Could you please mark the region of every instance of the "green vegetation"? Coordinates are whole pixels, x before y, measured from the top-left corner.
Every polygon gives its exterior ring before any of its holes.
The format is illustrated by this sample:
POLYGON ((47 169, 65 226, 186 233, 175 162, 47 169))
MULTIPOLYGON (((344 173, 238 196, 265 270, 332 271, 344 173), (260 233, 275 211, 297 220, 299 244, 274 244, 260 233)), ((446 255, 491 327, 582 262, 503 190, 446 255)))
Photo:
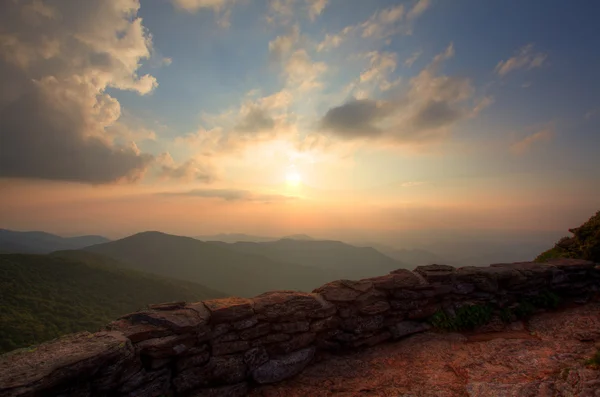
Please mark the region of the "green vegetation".
POLYGON ((120 268, 118 262, 96 254, 77 251, 65 251, 47 255, 21 254, 0 254, 0 353, 52 339, 64 334, 86 330, 94 331, 123 314, 141 309, 148 304, 180 300, 195 301, 224 296, 223 294, 193 283, 175 280, 120 268))
POLYGON ((585 361, 585 364, 591 366, 595 368, 599 368, 600 366, 600 350, 598 350, 591 358, 585 361))
POLYGON ((556 243, 554 247, 539 255, 535 260, 537 262, 544 262, 551 259, 562 258, 571 258, 584 259, 596 262, 600 262, 600 211, 599 211, 581 226, 577 228, 568 230, 573 233, 573 237, 563 237, 556 243))
POLYGON ((560 302, 559 296, 550 291, 544 290, 540 294, 523 299, 517 303, 517 305, 511 308, 504 308, 500 310, 500 318, 506 323, 511 322, 514 316, 518 319, 526 318, 534 314, 537 309, 553 309, 557 308, 560 302))
MULTIPOLYGON (((455 310, 454 316, 449 315, 445 312, 440 310, 433 315, 429 320, 430 324, 437 329, 452 331, 469 330, 485 324, 491 320, 495 310, 492 305, 487 304, 483 305, 471 305, 463 306, 455 310)), ((550 291, 542 291, 540 294, 530 297, 522 299, 517 305, 511 308, 505 307, 496 312, 505 324, 511 322, 514 317, 519 318, 525 318, 531 316, 538 308, 556 308, 560 301, 559 297, 550 291)))
POLYGON ((466 305, 455 310, 455 315, 451 316, 441 310, 435 313, 429 320, 432 326, 439 329, 450 331, 469 330, 485 324, 491 320, 493 312, 493 308, 489 305, 466 305))

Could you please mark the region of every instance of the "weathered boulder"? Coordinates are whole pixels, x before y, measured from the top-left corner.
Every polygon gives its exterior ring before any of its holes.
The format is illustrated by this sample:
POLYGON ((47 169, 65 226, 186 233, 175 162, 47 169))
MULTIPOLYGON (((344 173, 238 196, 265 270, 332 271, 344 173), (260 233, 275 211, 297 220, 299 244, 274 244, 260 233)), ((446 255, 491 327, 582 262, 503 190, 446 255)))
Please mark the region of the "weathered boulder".
POLYGON ((241 339, 246 340, 250 340, 258 338, 266 335, 270 332, 271 328, 271 324, 267 323, 260 323, 253 327, 244 330, 239 333, 241 339))
POLYGON ((310 330, 313 332, 320 332, 328 330, 335 329, 340 325, 341 321, 339 317, 333 316, 327 318, 314 321, 310 326, 310 330))
POLYGON ((335 302, 351 302, 355 300, 364 293, 372 289, 373 285, 370 281, 363 280, 359 281, 343 280, 338 280, 326 284, 312 291, 319 294, 328 301, 335 302))
POLYGON ((124 357, 130 357, 133 353, 133 348, 129 340, 122 333, 111 331, 92 334, 87 332, 73 334, 27 349, 22 349, 0 356, 0 395, 18 396, 36 394, 53 394, 48 391, 77 380, 81 382, 92 377, 104 365, 124 357))
POLYGON ((176 365, 177 372, 181 372, 188 368, 195 367, 199 367, 205 364, 209 361, 210 357, 210 353, 207 345, 203 345, 201 346, 192 348, 188 351, 188 355, 177 358, 176 365))
POLYGON ((409 335, 426 331, 431 328, 428 324, 419 322, 411 321, 403 321, 389 327, 388 328, 391 334, 394 339, 398 339, 409 335))
POLYGON ((344 330, 358 334, 364 333, 381 329, 384 325, 384 315, 376 315, 367 317, 357 316, 351 317, 343 320, 340 327, 344 330))
POLYGON ((210 312, 211 316, 210 320, 212 324, 229 323, 245 319, 254 315, 253 305, 253 301, 249 299, 236 297, 231 297, 227 298, 215 299, 202 302, 210 312))
POLYGON ((244 352, 250 348, 250 344, 248 341, 238 340, 240 341, 235 341, 218 343, 212 344, 212 354, 215 356, 220 356, 227 355, 235 353, 244 352))
POLYGON ((315 347, 310 347, 286 355, 275 358, 258 367, 252 372, 252 376, 255 381, 260 384, 264 384, 278 382, 291 377, 297 374, 304 369, 309 362, 313 359, 315 351, 315 347))
POLYGON ((456 269, 456 281, 473 284, 478 289, 484 292, 494 293, 497 292, 500 286, 506 286, 522 282, 527 279, 518 271, 514 269, 506 267, 481 267, 470 266, 456 269))
POLYGON ((431 264, 433 265, 420 266, 416 267, 414 271, 422 276, 426 280, 430 283, 453 283, 456 269, 452 266, 447 265, 431 264))
POLYGON ((384 301, 378 301, 362 307, 357 310, 362 314, 371 316, 374 315, 383 313, 389 310, 390 310, 390 305, 388 302, 384 301))
POLYGON ((317 299, 318 295, 295 291, 275 291, 262 294, 254 298, 254 307, 257 314, 267 320, 272 321, 278 319, 302 319, 308 317, 311 312, 315 312, 323 308, 322 302, 317 299))
POLYGON ((166 310, 154 310, 142 311, 125 315, 120 319, 127 319, 133 324, 149 324, 169 329, 176 333, 188 333, 201 326, 206 324, 206 320, 199 315, 197 311, 188 308, 168 311, 166 310))
POLYGON ((247 396, 248 390, 248 386, 247 382, 243 382, 235 385, 224 386, 212 388, 208 388, 200 389, 196 391, 189 394, 189 397, 243 397, 247 396))
POLYGON ((182 355, 189 351, 197 342, 196 338, 192 335, 172 335, 165 337, 150 339, 140 342, 135 346, 136 350, 142 355, 146 355, 157 359, 182 355))
POLYGON ((307 321, 295 321, 297 322, 292 322, 276 323, 272 325, 272 330, 285 333, 292 333, 305 332, 309 331, 310 327, 310 323, 307 321))
POLYGON ((172 382, 177 393, 183 393, 203 386, 216 385, 231 385, 243 382, 246 378, 248 372, 248 368, 241 355, 212 357, 205 366, 189 368, 183 371, 173 378, 172 382))
POLYGON ((266 350, 270 356, 285 354, 301 349, 310 345, 315 341, 316 337, 316 333, 310 332, 299 334, 294 334, 289 340, 282 342, 271 344, 265 345, 266 350))
POLYGON ((249 350, 244 353, 244 361, 248 366, 250 370, 253 370, 259 366, 267 362, 269 359, 268 353, 264 347, 260 346, 261 347, 255 347, 249 350))
POLYGON ((371 282, 375 288, 383 290, 403 289, 404 288, 408 289, 423 285, 421 281, 412 271, 401 269, 390 274, 382 276, 365 279, 364 281, 371 282))
POLYGON ((117 389, 119 395, 125 395, 134 394, 138 390, 145 385, 154 385, 150 388, 158 387, 159 389, 166 382, 167 384, 170 380, 171 373, 169 369, 165 368, 157 371, 149 371, 142 368, 127 378, 117 389))
POLYGON ((119 319, 121 320, 114 321, 108 324, 104 329, 108 331, 119 331, 133 343, 140 342, 149 339, 167 336, 172 334, 172 331, 164 327, 153 325, 154 324, 144 323, 134 324, 130 321, 126 319, 119 319))

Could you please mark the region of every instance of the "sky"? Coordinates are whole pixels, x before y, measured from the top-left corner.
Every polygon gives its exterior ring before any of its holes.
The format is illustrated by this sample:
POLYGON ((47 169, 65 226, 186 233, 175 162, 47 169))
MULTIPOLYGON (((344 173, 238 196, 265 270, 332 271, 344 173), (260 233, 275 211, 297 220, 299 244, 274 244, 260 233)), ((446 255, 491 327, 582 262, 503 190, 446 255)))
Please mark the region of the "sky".
POLYGON ((487 230, 563 231, 582 223, 600 208, 600 99, 599 2, 592 0, 547 0, 543 2, 510 0, 141 0, 4 0, 0 4, 0 227, 18 230, 44 230, 66 235, 93 233, 116 238, 148 229, 188 235, 234 232, 268 235, 299 233, 330 236, 334 231, 487 230))

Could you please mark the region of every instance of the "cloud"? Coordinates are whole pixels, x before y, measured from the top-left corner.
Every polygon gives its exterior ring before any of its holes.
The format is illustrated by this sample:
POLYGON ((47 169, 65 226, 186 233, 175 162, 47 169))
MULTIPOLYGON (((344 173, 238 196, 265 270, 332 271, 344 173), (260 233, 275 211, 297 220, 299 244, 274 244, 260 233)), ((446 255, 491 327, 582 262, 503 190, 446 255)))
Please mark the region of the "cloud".
POLYGON ((546 128, 527 136, 519 141, 515 142, 510 146, 510 150, 515 154, 523 154, 531 150, 532 147, 542 142, 549 141, 554 135, 552 129, 546 128))
POLYGON ((296 89, 299 91, 303 92, 322 87, 322 83, 319 77, 327 71, 327 65, 322 62, 313 62, 313 61, 305 49, 299 49, 294 52, 285 63, 284 69, 284 73, 286 77, 286 83, 288 87, 296 89))
POLYGON ((595 108, 597 109, 592 109, 587 112, 586 112, 585 116, 584 116, 586 120, 592 119, 594 117, 599 114, 600 114, 600 108, 595 108))
POLYGON ((279 136, 288 135, 293 131, 293 115, 288 111, 293 99, 291 92, 283 90, 270 95, 258 98, 247 97, 238 109, 231 109, 216 115, 203 115, 203 126, 196 132, 178 138, 174 141, 178 146, 193 147, 198 152, 205 156, 211 156, 221 153, 234 152, 244 148, 250 144, 257 144, 274 139, 279 136))
POLYGON ((347 138, 370 136, 376 136, 381 134, 382 130, 375 125, 378 120, 384 118, 389 115, 390 109, 383 103, 368 99, 361 100, 353 100, 340 106, 330 109, 326 114, 321 121, 322 127, 326 130, 332 131, 347 138))
POLYGON ((312 22, 313 21, 320 15, 327 5, 328 1, 329 0, 305 0, 308 4, 309 8, 309 18, 312 22))
POLYGON ((406 13, 405 5, 401 4, 376 11, 367 20, 354 25, 347 26, 337 33, 327 33, 324 39, 316 47, 318 52, 330 50, 339 46, 352 35, 358 35, 364 39, 377 39, 375 40, 387 39, 394 35, 401 33, 407 35, 412 33, 412 26, 415 20, 429 8, 430 4, 430 0, 418 0, 410 10, 406 13))
POLYGON ((184 196, 191 197, 216 198, 228 201, 264 202, 265 203, 297 200, 299 197, 274 194, 254 193, 246 190, 230 189, 195 189, 193 190, 178 192, 168 192, 158 193, 162 196, 184 196))
POLYGON ((219 26, 226 28, 230 26, 230 21, 232 9, 237 0, 171 0, 175 7, 191 13, 195 13, 203 9, 208 9, 213 11, 217 17, 217 22, 219 26))
POLYGON ((540 52, 536 53, 533 52, 534 44, 528 44, 517 51, 514 56, 505 61, 500 61, 495 68, 495 72, 501 76, 506 76, 509 72, 524 68, 529 69, 541 67, 547 58, 548 55, 540 52))
POLYGON ((121 180, 134 181, 142 177, 154 160, 152 155, 140 153, 135 143, 116 144, 114 133, 107 133, 107 129, 115 125, 121 114, 120 103, 104 91, 109 87, 148 95, 157 85, 155 78, 149 75, 139 76, 137 72, 142 60, 149 58, 152 50, 151 38, 138 17, 139 1, 108 0, 100 2, 63 2, 43 3, 37 1, 21 2, 8 1, 0 3, 0 24, 3 28, 0 39, 0 114, 0 177, 36 178, 94 183, 107 183, 121 180))
POLYGON ((422 51, 419 51, 415 52, 408 58, 404 61, 404 65, 405 65, 408 67, 412 67, 412 66, 417 59, 422 55, 422 51))
POLYGON ((290 54, 299 41, 300 37, 300 31, 298 25, 294 25, 289 31, 287 35, 278 36, 273 40, 269 42, 269 52, 271 60, 276 62, 280 62, 286 57, 290 54))
POLYGON ((417 1, 407 14, 407 19, 412 20, 417 18, 425 12, 431 5, 431 1, 429 0, 417 0, 417 1))
POLYGON ((192 182, 193 181, 212 182, 216 180, 216 173, 213 167, 205 161, 201 161, 197 159, 190 159, 180 164, 176 164, 174 160, 168 152, 161 155, 157 160, 157 162, 160 166, 159 168, 158 177, 162 179, 184 181, 192 182))
POLYGON ((401 20, 404 15, 404 7, 401 3, 400 5, 395 6, 375 12, 367 21, 363 22, 360 26, 362 30, 362 37, 368 37, 383 38, 388 37, 396 33, 397 31, 395 24, 401 20))
POLYGON ((458 77, 451 77, 439 74, 441 63, 454 56, 454 48, 451 43, 445 51, 435 56, 431 63, 409 81, 408 86, 400 90, 396 90, 386 99, 378 100, 367 98, 353 99, 340 106, 329 109, 320 121, 321 131, 346 140, 363 139, 378 139, 396 144, 406 144, 425 143, 442 139, 448 134, 449 128, 459 121, 474 117, 482 110, 492 103, 492 98, 473 99, 475 91, 469 79, 458 77))
POLYGON ((386 79, 389 74, 395 71, 397 64, 396 54, 389 52, 381 52, 373 51, 366 55, 369 59, 369 65, 368 69, 362 72, 359 79, 362 83, 376 80, 380 81, 386 79))

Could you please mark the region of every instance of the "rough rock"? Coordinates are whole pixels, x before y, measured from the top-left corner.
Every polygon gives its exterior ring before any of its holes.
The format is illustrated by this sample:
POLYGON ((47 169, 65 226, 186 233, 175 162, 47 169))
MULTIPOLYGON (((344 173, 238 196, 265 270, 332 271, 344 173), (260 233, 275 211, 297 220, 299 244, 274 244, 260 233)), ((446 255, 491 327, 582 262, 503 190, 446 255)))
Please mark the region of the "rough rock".
POLYGON ((248 390, 248 386, 247 382, 243 382, 235 385, 225 386, 213 388, 205 388, 191 393, 188 397, 243 397, 247 396, 248 390))
POLYGON ((264 347, 260 346, 261 347, 256 347, 249 350, 244 353, 244 361, 248 366, 250 370, 253 370, 259 366, 267 362, 269 359, 268 353, 264 347))
POLYGON ((98 368, 104 364, 119 359, 117 358, 131 356, 133 349, 131 343, 123 334, 113 331, 92 334, 87 332, 73 334, 27 349, 22 349, 0 356, 0 394, 6 393, 13 396, 27 395, 33 391, 47 390, 69 381, 76 379, 82 381, 89 377, 98 368))
POLYGON ((310 327, 310 323, 307 321, 298 321, 296 322, 289 322, 279 323, 273 324, 272 329, 275 331, 286 333, 293 333, 304 332, 309 331, 310 327))
POLYGON ((220 356, 227 355, 240 352, 244 352, 250 348, 250 345, 248 341, 235 341, 231 342, 227 342, 212 344, 212 354, 215 356, 220 356))
POLYGON ((209 300, 203 302, 206 307, 211 312, 211 323, 215 324, 235 322, 250 317, 254 316, 253 304, 252 300, 238 297, 232 297, 228 298, 225 298, 209 300))
POLYGON ((337 328, 341 322, 340 318, 336 317, 337 316, 334 316, 314 321, 310 326, 310 330, 313 332, 320 332, 328 330, 337 328))
POLYGON ((318 293, 324 297, 327 301, 334 302, 351 302, 355 300, 364 293, 372 289, 373 285, 370 281, 363 280, 359 281, 342 280, 338 280, 326 284, 314 290, 313 292, 318 293))
POLYGON ((365 306, 360 308, 359 311, 361 314, 368 315, 375 315, 383 313, 389 310, 390 310, 390 305, 388 302, 384 301, 378 301, 365 306))
POLYGON ((140 354, 149 356, 157 359, 182 355, 185 353, 196 344, 196 339, 191 335, 174 335, 165 337, 150 339, 141 342, 136 345, 136 350, 140 352, 140 354))
POLYGON ((375 316, 363 317, 357 316, 348 318, 343 320, 341 326, 342 329, 348 331, 358 334, 364 333, 370 331, 374 331, 383 328, 385 319, 383 315, 377 315, 375 316))
POLYGON ((291 377, 297 374, 304 369, 309 362, 313 359, 315 351, 315 347, 309 347, 271 360, 252 371, 252 376, 255 381, 260 384, 264 384, 278 382, 291 377))
POLYGON ((194 367, 183 371, 173 378, 173 385, 178 393, 186 392, 202 386, 215 385, 233 385, 244 381, 247 375, 248 368, 241 355, 212 357, 208 363, 201 367, 194 367))
POLYGON ((262 294, 254 298, 254 307, 257 314, 268 320, 293 317, 297 319, 306 318, 310 312, 316 311, 322 309, 322 305, 315 294, 306 293, 294 291, 275 291, 262 294))
POLYGON ((454 277, 456 269, 452 266, 447 265, 431 264, 433 265, 420 266, 416 267, 414 271, 422 276, 430 283, 434 283, 438 282, 443 283, 451 283, 454 281, 455 277, 454 277))
POLYGON ((388 328, 391 334, 394 339, 398 339, 409 335, 426 331, 431 328, 425 323, 410 321, 404 321, 389 327, 388 328))
POLYGON ((371 282, 375 288, 385 290, 401 289, 404 288, 408 289, 422 285, 418 277, 412 272, 408 270, 400 269, 391 274, 386 275, 377 277, 370 278, 365 280, 371 282))
POLYGON ((171 335, 171 331, 166 328, 150 324, 133 324, 128 320, 122 319, 110 323, 106 328, 107 331, 119 331, 133 343, 135 343, 149 339, 171 335))
POLYGON ((143 324, 145 323, 167 328, 176 333, 188 333, 200 326, 205 324, 205 320, 199 316, 197 311, 189 309, 177 309, 179 310, 165 311, 144 311, 128 314, 122 317, 122 319, 127 319, 133 324, 143 324))
POLYGON ((293 335, 292 338, 287 341, 266 345, 265 346, 266 350, 271 356, 275 355, 286 354, 300 349, 308 346, 314 342, 316 338, 316 334, 311 332, 306 333, 298 334, 293 335))
POLYGON ((261 323, 251 328, 241 331, 239 335, 241 339, 246 340, 250 340, 258 338, 266 335, 270 332, 271 328, 271 324, 267 323, 261 323))
POLYGON ((181 372, 188 368, 195 367, 199 367, 205 364, 209 361, 210 357, 210 353, 206 344, 201 347, 197 347, 193 348, 191 352, 192 354, 177 358, 176 366, 177 372, 181 372))

